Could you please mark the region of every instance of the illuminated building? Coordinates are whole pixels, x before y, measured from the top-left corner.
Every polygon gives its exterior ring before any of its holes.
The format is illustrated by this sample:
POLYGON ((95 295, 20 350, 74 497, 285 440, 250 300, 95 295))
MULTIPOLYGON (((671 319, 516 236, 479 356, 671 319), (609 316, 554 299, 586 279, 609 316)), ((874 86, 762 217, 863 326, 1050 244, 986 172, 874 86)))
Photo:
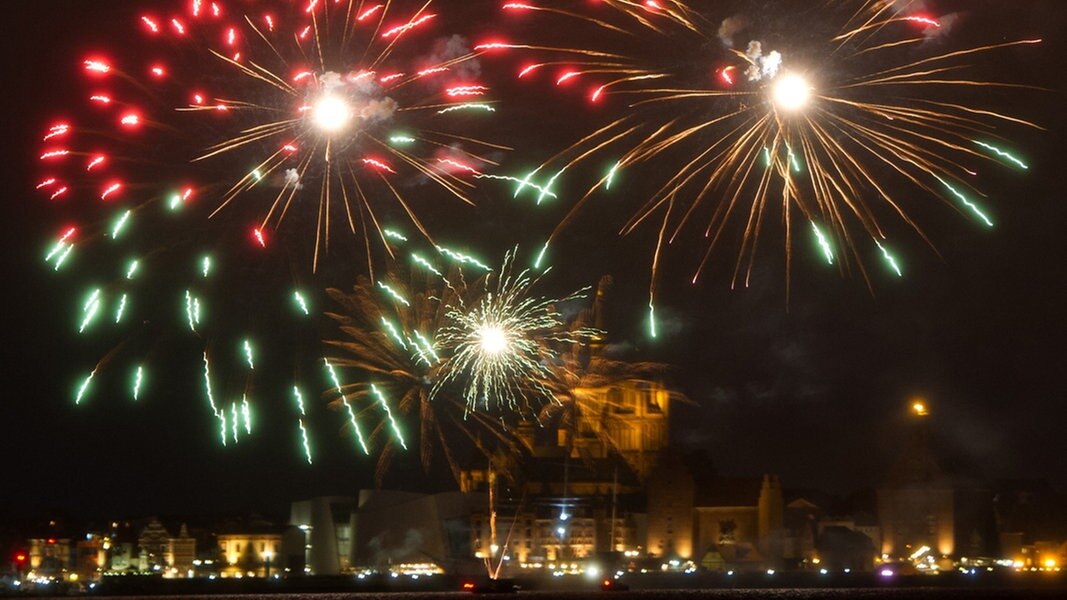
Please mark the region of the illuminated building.
POLYGON ((1011 562, 1016 568, 1047 568, 1053 562, 1053 569, 1067 567, 1067 497, 1042 480, 1010 480, 998 482, 995 486, 993 504, 999 543, 999 557, 1011 562))
MULTIPOLYGON (((570 448, 573 456, 589 459, 603 459, 613 455, 619 455, 641 481, 647 478, 664 450, 669 446, 670 391, 659 381, 627 380, 608 386, 575 389, 573 394, 583 398, 573 429, 562 427, 557 428, 557 447, 570 448)), ((537 446, 528 440, 527 445, 537 453, 537 446)))
MULTIPOLYGON (((710 553, 712 561, 732 570, 764 570, 770 568, 780 568, 784 552, 785 530, 784 523, 785 513, 781 486, 777 475, 764 475, 763 479, 718 477, 701 487, 695 501, 695 546, 699 551, 700 563, 707 560, 710 553)), ((650 503, 650 520, 652 508, 650 503)))
POLYGON ((291 570, 316 575, 331 575, 345 572, 350 568, 352 555, 353 520, 358 500, 350 497, 319 497, 313 499, 295 502, 291 506, 290 524, 302 534, 294 537, 295 544, 285 544, 291 570))
POLYGON ((955 497, 953 487, 937 465, 929 448, 929 410, 925 403, 917 402, 912 408, 915 421, 909 438, 885 485, 877 490, 878 519, 882 534, 881 553, 891 558, 905 558, 913 554, 916 549, 926 546, 941 556, 951 556, 955 551, 955 497))
POLYGON ((650 478, 648 484, 648 508, 647 551, 649 555, 667 558, 691 559, 693 554, 694 508, 694 479, 686 465, 680 461, 664 461, 650 478))
POLYGON ((356 568, 403 573, 470 572, 474 558, 471 546, 471 524, 473 515, 485 511, 486 499, 485 495, 454 492, 427 494, 379 490, 362 490, 353 517, 352 565, 356 568))
POLYGON ((159 572, 168 566, 167 554, 171 537, 168 531, 158 519, 152 519, 141 531, 138 537, 138 544, 140 552, 140 559, 139 570, 143 572, 159 572))
POLYGON ((190 536, 186 526, 183 522, 180 528, 178 537, 169 537, 165 558, 169 572, 173 575, 181 577, 187 576, 193 571, 196 558, 196 539, 190 536))
POLYGON ((29 546, 29 565, 31 570, 45 576, 55 576, 71 569, 72 563, 72 544, 70 538, 45 537, 47 538, 32 538, 28 540, 29 546))
POLYGON ((281 550, 282 540, 282 533, 271 528, 256 528, 248 531, 233 531, 216 535, 219 548, 226 565, 219 573, 224 577, 264 577, 282 572, 285 566, 281 550))

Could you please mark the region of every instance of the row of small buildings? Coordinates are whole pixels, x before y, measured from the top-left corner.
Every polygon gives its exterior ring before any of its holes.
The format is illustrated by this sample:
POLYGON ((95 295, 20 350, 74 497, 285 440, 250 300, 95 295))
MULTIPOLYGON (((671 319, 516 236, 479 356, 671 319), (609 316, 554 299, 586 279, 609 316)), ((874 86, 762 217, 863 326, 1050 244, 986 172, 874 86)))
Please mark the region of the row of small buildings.
POLYGON ((519 428, 525 459, 519 475, 500 464, 461 472, 457 491, 432 494, 366 489, 357 496, 322 497, 294 502, 287 520, 246 519, 205 522, 149 519, 94 528, 73 538, 56 521, 21 542, 23 561, 12 566, 24 577, 93 579, 151 572, 164 577, 260 577, 381 573, 416 576, 440 573, 478 574, 489 568, 502 575, 590 573, 613 571, 761 571, 772 570, 863 571, 888 568, 933 573, 966 565, 1057 570, 1067 561, 1067 498, 1039 481, 1001 482, 988 485, 963 484, 942 473, 929 447, 930 423, 924 409, 901 440, 900 458, 877 489, 842 499, 813 490, 785 488, 775 474, 748 478, 721 476, 702 455, 678 455, 669 446, 670 395, 653 382, 635 382, 611 391, 596 419, 580 415, 574 424, 553 432, 519 428))

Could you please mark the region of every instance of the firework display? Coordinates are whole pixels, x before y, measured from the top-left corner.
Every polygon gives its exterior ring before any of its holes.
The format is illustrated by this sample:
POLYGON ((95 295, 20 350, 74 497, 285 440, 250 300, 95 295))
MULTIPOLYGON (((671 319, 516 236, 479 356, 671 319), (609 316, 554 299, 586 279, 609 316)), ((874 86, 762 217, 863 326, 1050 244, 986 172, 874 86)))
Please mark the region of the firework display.
MULTIPOLYGON (((46 125, 37 154, 42 171, 36 191, 54 207, 62 226, 44 256, 47 267, 85 290, 73 327, 81 343, 110 349, 74 390, 76 403, 88 403, 104 372, 129 372, 130 396, 139 401, 152 394, 152 369, 171 368, 151 359, 177 327, 202 344, 203 391, 224 445, 254 433, 255 382, 265 360, 284 363, 285 354, 298 362, 317 352, 315 344, 297 342, 313 330, 322 307, 315 306, 324 281, 349 281, 391 260, 385 227, 395 223, 430 239, 419 212, 431 204, 473 205, 469 192, 505 147, 475 138, 495 110, 489 87, 480 82, 479 52, 440 25, 444 19, 434 2, 290 1, 253 3, 185 0, 145 4, 130 32, 139 47, 136 53, 101 50, 78 59, 84 93, 61 119, 46 125), (256 341, 276 335, 279 316, 289 319, 285 344, 260 348, 256 341)), ((311 462, 302 386, 317 385, 294 377, 299 410, 298 437, 311 462)))
POLYGON ((601 391, 625 381, 663 379, 666 365, 622 360, 606 350, 603 299, 612 280, 602 279, 591 308, 582 306, 591 287, 560 295, 543 290, 558 244, 605 195, 615 197, 600 226, 617 221, 624 236, 647 228, 652 238, 647 313, 650 337, 657 337, 658 281, 671 246, 697 245, 691 280, 695 285, 726 246, 733 285, 748 285, 761 247, 784 245, 787 291, 800 238, 815 260, 871 283, 871 256, 895 279, 907 273, 894 241, 911 231, 932 246, 922 218, 948 207, 983 229, 995 227, 1000 205, 978 187, 988 171, 1023 173, 1030 167, 1009 136, 1041 126, 1000 110, 1028 86, 985 74, 988 57, 1032 51, 1036 38, 956 44, 954 16, 938 16, 917 0, 834 0, 780 3, 606 0, 447 3, 450 10, 497 18, 506 32, 472 42, 451 32, 444 0, 297 0, 162 0, 140 7, 132 26, 138 51, 100 50, 77 58, 83 93, 62 117, 46 123, 34 153, 41 168, 35 191, 56 215, 42 259, 74 295, 69 326, 81 365, 71 388, 74 405, 87 406, 121 380, 124 401, 146 403, 168 379, 176 347, 192 363, 213 443, 232 447, 260 430, 264 418, 285 418, 301 462, 315 464, 313 413, 325 399, 355 456, 376 457, 379 482, 397 452, 415 452, 426 469, 440 451, 458 481, 461 468, 456 439, 486 456, 521 453, 513 430, 518 423, 570 428, 585 414, 609 448, 613 407, 601 391), (476 259, 464 246, 446 247, 461 225, 481 227, 473 247, 494 246, 484 200, 505 203, 519 196, 568 207, 551 231, 507 222, 505 248, 538 240, 529 270, 512 249, 499 264, 476 259), (569 144, 528 173, 499 173, 518 140, 496 139, 502 111, 494 98, 521 88, 508 102, 531 103, 569 144), (526 92, 533 86, 580 94, 589 114, 567 114, 526 92), (518 80, 493 85, 488 58, 518 80))
POLYGON ((336 383, 336 403, 352 414, 351 426, 364 448, 380 446, 379 478, 395 450, 409 448, 408 437, 417 440, 421 462, 428 469, 435 446, 440 448, 457 479, 459 470, 451 440, 456 437, 469 440, 486 456, 494 446, 486 445, 475 432, 485 432, 489 438, 509 445, 513 442, 508 426, 522 419, 535 419, 543 407, 560 403, 559 390, 567 385, 564 378, 566 355, 578 353, 601 334, 596 328, 568 323, 556 307, 584 297, 585 290, 553 300, 532 295, 538 280, 525 271, 515 272, 515 253, 508 253, 500 269, 492 269, 467 255, 439 247, 433 254, 410 252, 408 264, 401 264, 379 281, 362 280, 349 294, 335 289, 329 293, 341 310, 328 313, 338 324, 342 337, 325 342, 334 349, 327 361, 352 375, 352 383, 336 383), (360 423, 376 422, 374 429, 364 436, 360 423))
POLYGON ((608 113, 604 124, 530 174, 554 182, 583 163, 609 164, 550 236, 545 253, 597 192, 616 193, 628 172, 645 179, 652 173, 656 186, 620 231, 626 235, 645 223, 657 231, 649 308, 653 336, 656 281, 665 248, 688 232, 705 240, 691 277, 694 284, 705 270, 714 247, 738 240, 733 283, 748 284, 760 242, 773 224, 783 224, 787 266, 798 236, 811 236, 813 249, 829 263, 845 271, 855 264, 867 279, 863 260, 869 244, 896 276, 904 274, 889 239, 895 221, 927 237, 911 213, 924 202, 942 201, 984 228, 993 226, 996 203, 977 190, 977 175, 993 166, 1026 171, 1027 163, 1014 154, 1006 132, 1039 126, 989 107, 992 93, 1018 91, 1025 86, 1000 79, 986 80, 981 63, 993 54, 1019 50, 1041 40, 1023 39, 954 48, 948 30, 956 15, 943 22, 912 0, 877 0, 780 3, 772 9, 745 2, 721 3, 700 11, 678 0, 651 2, 608 0, 584 6, 548 1, 503 3, 503 16, 514 23, 541 23, 527 38, 485 44, 484 48, 530 57, 516 68, 519 79, 546 79, 557 87, 579 89, 608 113), (588 32, 571 38, 605 40, 601 45, 575 45, 544 40, 547 21, 588 32))

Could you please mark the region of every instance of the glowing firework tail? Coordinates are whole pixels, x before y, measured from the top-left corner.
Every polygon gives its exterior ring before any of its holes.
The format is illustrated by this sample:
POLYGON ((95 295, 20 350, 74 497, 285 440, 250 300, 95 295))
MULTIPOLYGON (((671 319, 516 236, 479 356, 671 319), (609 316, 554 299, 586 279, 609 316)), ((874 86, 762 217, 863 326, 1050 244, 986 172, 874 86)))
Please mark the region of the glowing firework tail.
POLYGON ((353 408, 345 395, 338 377, 333 366, 328 359, 323 358, 324 363, 331 380, 340 397, 340 399, 347 412, 349 423, 352 427, 360 447, 365 455, 369 455, 370 452, 353 408))
POLYGON ((396 439, 403 449, 407 450, 407 446, 403 436, 390 408, 387 400, 384 395, 378 387, 372 384, 371 391, 377 400, 379 405, 385 413, 396 439))
POLYGON ((134 401, 139 400, 141 389, 144 382, 144 369, 143 365, 138 365, 135 371, 132 389, 132 397, 134 401))

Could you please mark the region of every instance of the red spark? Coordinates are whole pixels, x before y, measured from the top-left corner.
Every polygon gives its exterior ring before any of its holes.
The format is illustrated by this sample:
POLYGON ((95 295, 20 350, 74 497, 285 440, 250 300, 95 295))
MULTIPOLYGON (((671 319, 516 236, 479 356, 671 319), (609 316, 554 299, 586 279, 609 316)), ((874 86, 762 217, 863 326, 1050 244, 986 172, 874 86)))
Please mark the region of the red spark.
POLYGON ((103 191, 101 195, 101 200, 106 201, 112 196, 120 191, 123 187, 121 183, 117 182, 113 182, 106 187, 103 191))
POLYGON ((905 21, 913 22, 937 28, 940 28, 941 26, 940 22, 930 17, 922 15, 912 15, 904 18, 905 21))
POLYGON ((403 25, 397 26, 385 31, 382 35, 383 38, 389 38, 400 34, 415 28, 427 22, 436 17, 436 14, 429 14, 418 18, 403 25))
POLYGON ((380 171, 384 170, 392 174, 396 174, 396 171, 392 169, 389 165, 375 158, 365 158, 361 161, 366 165, 380 171))
POLYGON ((366 10, 357 17, 357 21, 361 22, 367 19, 372 16, 383 8, 384 8, 384 5, 378 4, 366 10))

